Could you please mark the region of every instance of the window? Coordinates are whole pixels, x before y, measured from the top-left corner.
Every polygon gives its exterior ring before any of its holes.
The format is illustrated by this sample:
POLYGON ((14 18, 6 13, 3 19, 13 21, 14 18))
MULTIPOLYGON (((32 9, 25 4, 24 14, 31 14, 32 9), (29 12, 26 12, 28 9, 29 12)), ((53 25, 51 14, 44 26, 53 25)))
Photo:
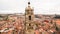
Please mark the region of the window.
POLYGON ((31 20, 31 16, 29 16, 29 20, 31 20))
POLYGON ((28 25, 31 26, 31 24, 28 25))

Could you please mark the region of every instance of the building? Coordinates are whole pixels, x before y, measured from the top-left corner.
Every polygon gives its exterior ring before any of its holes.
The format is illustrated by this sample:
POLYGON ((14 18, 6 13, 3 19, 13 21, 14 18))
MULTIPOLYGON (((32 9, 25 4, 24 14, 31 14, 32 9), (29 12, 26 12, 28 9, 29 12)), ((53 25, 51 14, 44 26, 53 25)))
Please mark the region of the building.
POLYGON ((7 16, 8 17, 0 16, 1 21, 0 21, 0 34, 56 34, 56 31, 57 31, 58 34, 58 31, 56 30, 56 25, 57 26, 60 33, 60 16, 56 16, 55 17, 51 15, 34 15, 34 13, 33 13, 34 9, 30 6, 30 2, 28 2, 28 7, 25 8, 25 14, 24 15, 21 15, 21 14, 10 14, 7 16), (3 18, 2 17, 3 17, 3 18), (2 18, 2 19, 1 18, 2 18), (4 19, 3 18, 4 18, 4 19), (5 18, 6 18, 6 19, 5 18), (5 20, 4 19, 5 19, 5 20), (4 20, 4 21, 3 20, 4 20), (52 22, 53 21, 53 22, 52 22))
POLYGON ((55 15, 54 20, 56 24, 56 26, 60 32, 60 15, 55 15))
POLYGON ((34 27, 33 26, 35 25, 33 21, 34 21, 34 15, 33 10, 35 9, 31 8, 30 3, 29 1, 28 3, 28 7, 26 7, 25 12, 25 30, 26 32, 24 33, 29 34, 34 34, 34 27))

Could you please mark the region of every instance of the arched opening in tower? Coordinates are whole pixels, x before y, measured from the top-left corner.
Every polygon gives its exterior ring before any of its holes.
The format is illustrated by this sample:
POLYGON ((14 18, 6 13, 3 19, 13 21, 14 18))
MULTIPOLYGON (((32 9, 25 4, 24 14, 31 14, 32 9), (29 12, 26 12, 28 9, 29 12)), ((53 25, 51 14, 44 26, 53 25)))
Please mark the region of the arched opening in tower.
POLYGON ((29 16, 29 20, 31 20, 31 16, 29 16))

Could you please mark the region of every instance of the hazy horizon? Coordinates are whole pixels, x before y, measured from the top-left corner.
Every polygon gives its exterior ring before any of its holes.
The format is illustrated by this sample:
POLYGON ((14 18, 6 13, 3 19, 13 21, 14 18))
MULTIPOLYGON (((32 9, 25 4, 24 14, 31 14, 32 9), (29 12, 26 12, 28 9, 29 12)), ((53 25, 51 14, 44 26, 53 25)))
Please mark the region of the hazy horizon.
MULTIPOLYGON (((60 14, 60 0, 30 0, 32 8, 33 6, 34 8, 34 14, 60 14)), ((11 13, 9 14, 14 13, 24 13, 25 11, 26 6, 27 8, 27 4, 28 0, 0 0, 0 14, 7 14, 11 13)))

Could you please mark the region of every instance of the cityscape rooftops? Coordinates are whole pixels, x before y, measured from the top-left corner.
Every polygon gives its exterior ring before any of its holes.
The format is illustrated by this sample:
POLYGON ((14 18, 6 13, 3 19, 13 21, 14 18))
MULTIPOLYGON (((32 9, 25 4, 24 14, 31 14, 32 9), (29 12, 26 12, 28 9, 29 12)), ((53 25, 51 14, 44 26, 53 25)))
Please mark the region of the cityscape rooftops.
POLYGON ((55 15, 54 19, 55 18, 56 19, 60 19, 60 15, 55 15))

